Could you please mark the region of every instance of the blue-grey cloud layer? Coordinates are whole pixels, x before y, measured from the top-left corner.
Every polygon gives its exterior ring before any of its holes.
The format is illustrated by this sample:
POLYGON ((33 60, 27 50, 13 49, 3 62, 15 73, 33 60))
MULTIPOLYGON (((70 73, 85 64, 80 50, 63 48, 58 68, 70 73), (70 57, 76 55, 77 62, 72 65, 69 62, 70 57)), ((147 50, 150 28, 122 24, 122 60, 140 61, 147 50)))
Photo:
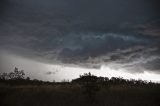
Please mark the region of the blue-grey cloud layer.
POLYGON ((71 0, 15 0, 0 0, 0 14, 1 12, 0 21, 0 48, 8 50, 27 57, 35 57, 35 59, 39 58, 45 62, 54 63, 60 62, 66 64, 75 64, 86 67, 98 68, 103 64, 108 64, 113 63, 117 65, 117 66, 134 68, 132 67, 138 66, 149 70, 160 71, 159 54, 160 37, 159 34, 160 26, 159 22, 160 18, 159 12, 160 8, 158 7, 159 1, 157 0, 103 0, 99 1, 95 0, 81 0, 79 1, 71 0))

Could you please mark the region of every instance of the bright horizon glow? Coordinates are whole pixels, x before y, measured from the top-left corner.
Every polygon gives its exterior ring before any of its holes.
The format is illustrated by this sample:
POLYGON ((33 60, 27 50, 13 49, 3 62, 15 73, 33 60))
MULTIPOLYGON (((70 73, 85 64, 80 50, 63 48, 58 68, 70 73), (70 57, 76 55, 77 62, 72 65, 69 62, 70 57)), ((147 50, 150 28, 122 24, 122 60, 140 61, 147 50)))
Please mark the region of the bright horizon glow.
POLYGON ((160 82, 160 75, 158 74, 152 73, 154 72, 149 72, 145 71, 142 73, 133 73, 135 74, 131 73, 130 73, 125 70, 121 69, 115 70, 105 66, 102 66, 101 69, 102 71, 106 71, 106 73, 105 73, 109 78, 114 77, 123 77, 125 79, 136 79, 136 80, 140 79, 150 81, 150 80, 154 82, 160 82))
POLYGON ((108 77, 108 78, 115 77, 121 77, 125 79, 133 79, 140 80, 138 79, 149 81, 156 82, 160 82, 160 75, 158 74, 152 73, 145 71, 143 72, 145 73, 137 73, 133 74, 125 71, 125 70, 118 69, 118 70, 113 69, 106 66, 103 66, 99 69, 88 69, 77 67, 67 67, 55 66, 53 65, 47 68, 51 69, 51 67, 61 67, 61 71, 57 72, 57 75, 60 76, 65 79, 71 80, 75 78, 77 78, 80 76, 78 75, 83 75, 85 73, 92 72, 90 73, 97 76, 108 77))
POLYGON ((35 61, 17 56, 9 54, 3 54, 5 55, 1 55, 0 59, 4 59, 5 60, 3 64, 4 64, 1 70, 3 70, 0 72, 9 72, 13 71, 14 67, 18 67, 21 71, 22 68, 25 72, 26 73, 26 77, 28 76, 32 78, 30 79, 37 79, 47 81, 51 81, 56 80, 54 81, 59 82, 65 79, 71 81, 71 80, 79 77, 79 75, 83 75, 85 73, 91 72, 91 74, 98 76, 107 77, 109 78, 114 77, 122 77, 125 79, 140 79, 155 82, 159 82, 160 84, 160 74, 155 73, 146 71, 143 72, 145 73, 130 73, 123 69, 114 69, 109 67, 111 66, 102 65, 100 69, 92 69, 73 66, 67 65, 61 65, 63 64, 56 65, 48 64, 35 61), (46 74, 47 72, 51 72, 51 74, 46 74))

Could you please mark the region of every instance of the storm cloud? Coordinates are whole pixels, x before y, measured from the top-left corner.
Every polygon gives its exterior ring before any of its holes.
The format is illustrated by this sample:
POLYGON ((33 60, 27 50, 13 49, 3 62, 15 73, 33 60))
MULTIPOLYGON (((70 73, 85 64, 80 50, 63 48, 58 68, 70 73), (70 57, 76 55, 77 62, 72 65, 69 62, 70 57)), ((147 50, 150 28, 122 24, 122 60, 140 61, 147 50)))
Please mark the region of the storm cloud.
MULTIPOLYGON (((103 65, 113 65, 113 68, 124 68, 133 73, 143 72, 143 70, 147 70, 155 72, 160 72, 160 32, 160 22, 159 24, 160 17, 158 4, 160 4, 158 0, 99 0, 101 1, 93 0, 31 0, 0 0, 0 47, 1 51, 5 51, 19 55, 23 57, 31 59, 45 63, 54 64, 76 65, 81 67, 90 68, 99 68, 103 65)), ((49 72, 45 74, 53 74, 49 72)))

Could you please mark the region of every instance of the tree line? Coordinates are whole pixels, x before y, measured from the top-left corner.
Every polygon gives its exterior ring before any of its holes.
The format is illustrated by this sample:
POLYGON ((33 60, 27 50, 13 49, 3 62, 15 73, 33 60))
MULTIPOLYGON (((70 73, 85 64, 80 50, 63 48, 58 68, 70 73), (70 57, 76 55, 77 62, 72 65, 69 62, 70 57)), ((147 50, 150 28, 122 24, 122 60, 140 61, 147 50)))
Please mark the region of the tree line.
MULTIPOLYGON (((61 84, 63 83, 78 84, 84 85, 85 84, 100 84, 106 86, 115 84, 132 85, 142 85, 140 86, 145 85, 158 85, 160 84, 156 83, 149 81, 150 82, 143 80, 128 79, 124 79, 121 77, 113 77, 109 79, 108 77, 98 77, 94 75, 93 76, 90 72, 88 73, 84 73, 84 74, 79 76, 79 78, 73 79, 71 82, 67 81, 68 82, 62 81, 61 84)), ((54 81, 52 82, 47 81, 43 81, 36 79, 30 80, 30 78, 29 77, 25 77, 25 75, 24 70, 19 70, 16 66, 13 72, 5 73, 1 73, 0 76, 0 81, 3 82, 16 82, 16 81, 20 83, 25 82, 31 83, 32 85, 32 83, 36 84, 34 83, 41 84, 53 84, 58 83, 54 81)))

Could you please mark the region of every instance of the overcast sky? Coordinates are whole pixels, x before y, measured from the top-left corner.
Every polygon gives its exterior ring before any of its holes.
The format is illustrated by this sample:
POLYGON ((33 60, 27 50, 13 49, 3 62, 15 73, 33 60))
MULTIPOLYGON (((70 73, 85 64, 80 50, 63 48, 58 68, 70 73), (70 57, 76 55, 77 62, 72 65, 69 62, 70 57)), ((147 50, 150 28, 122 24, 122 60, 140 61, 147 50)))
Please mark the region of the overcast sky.
POLYGON ((118 76, 122 76, 126 78, 141 78, 143 79, 160 81, 160 13, 159 0, 44 0, 0 0, 0 72, 5 72, 12 71, 15 66, 25 70, 26 73, 33 78, 36 78, 44 80, 55 80, 59 81, 63 79, 71 79, 76 77, 80 74, 91 71, 97 75, 103 75, 110 77, 115 75, 118 76), (123 76, 120 72, 124 72, 123 76))

